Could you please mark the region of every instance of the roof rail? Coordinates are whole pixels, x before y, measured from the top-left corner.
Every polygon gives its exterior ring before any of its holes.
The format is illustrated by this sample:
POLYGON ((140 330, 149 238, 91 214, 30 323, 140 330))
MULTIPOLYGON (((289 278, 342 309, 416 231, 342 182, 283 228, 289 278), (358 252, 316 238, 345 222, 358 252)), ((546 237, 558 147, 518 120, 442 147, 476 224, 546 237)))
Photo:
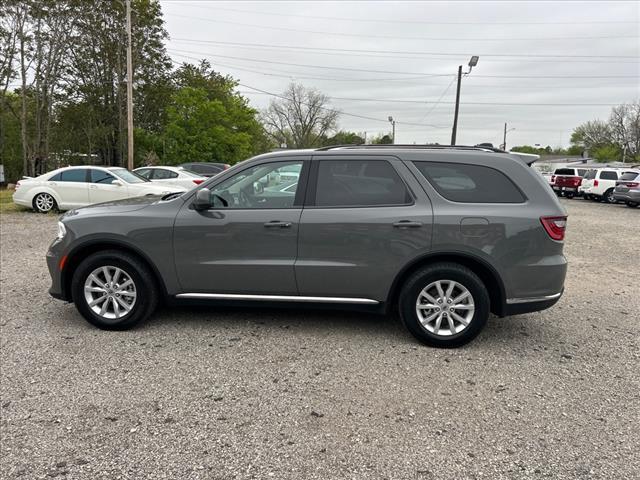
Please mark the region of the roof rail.
POLYGON ((416 144, 351 144, 349 145, 337 145, 327 146, 316 149, 316 151, 328 151, 334 149, 347 149, 351 148, 378 149, 394 148, 401 149, 437 149, 448 150, 446 149, 457 150, 488 151, 498 153, 508 153, 506 151, 492 147, 485 146, 449 145, 438 145, 416 144))
POLYGON ((326 151, 337 148, 354 147, 361 147, 366 145, 364 144, 335 144, 337 145, 332 145, 316 148, 315 151, 326 151))

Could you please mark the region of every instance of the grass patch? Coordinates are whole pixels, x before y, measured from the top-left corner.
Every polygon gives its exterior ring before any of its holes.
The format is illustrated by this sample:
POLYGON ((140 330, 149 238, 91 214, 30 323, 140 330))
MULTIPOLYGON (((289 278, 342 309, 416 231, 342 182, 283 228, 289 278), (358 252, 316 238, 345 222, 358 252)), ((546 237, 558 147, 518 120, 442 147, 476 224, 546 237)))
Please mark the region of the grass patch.
POLYGON ((24 208, 16 205, 13 201, 12 197, 14 190, 2 189, 0 191, 0 213, 6 213, 22 211, 24 210, 24 208))

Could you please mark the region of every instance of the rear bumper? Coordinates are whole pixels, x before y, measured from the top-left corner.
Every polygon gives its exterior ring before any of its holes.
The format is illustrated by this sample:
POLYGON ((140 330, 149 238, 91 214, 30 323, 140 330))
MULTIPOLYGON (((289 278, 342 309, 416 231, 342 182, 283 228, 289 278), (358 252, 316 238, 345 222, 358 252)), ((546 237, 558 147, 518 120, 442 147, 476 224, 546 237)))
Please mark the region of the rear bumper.
POLYGON ((521 298, 513 298, 507 299, 504 311, 506 317, 507 316, 516 315, 544 310, 556 304, 562 296, 564 289, 561 292, 551 295, 541 297, 521 298))
POLYGON ((634 191, 630 190, 626 192, 618 192, 614 191, 614 197, 617 201, 628 202, 633 202, 640 203, 640 191, 634 191))

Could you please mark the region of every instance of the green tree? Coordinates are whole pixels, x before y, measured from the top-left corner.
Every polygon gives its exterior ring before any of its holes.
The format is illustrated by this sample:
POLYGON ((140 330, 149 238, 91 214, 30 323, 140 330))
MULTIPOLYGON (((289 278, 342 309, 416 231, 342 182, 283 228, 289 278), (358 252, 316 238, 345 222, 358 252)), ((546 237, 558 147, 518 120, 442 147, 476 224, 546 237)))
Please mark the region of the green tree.
POLYGON ((165 128, 163 138, 166 144, 165 162, 175 164, 186 162, 201 161, 220 162, 233 164, 250 156, 255 152, 254 135, 258 133, 261 127, 256 119, 256 111, 248 107, 244 98, 228 92, 224 100, 210 97, 210 92, 205 89, 186 86, 178 89, 173 96, 171 103, 167 110, 167 124, 165 128))
POLYGON ((355 145, 364 144, 364 135, 359 133, 344 131, 338 131, 336 134, 323 140, 323 145, 355 145))
POLYGON ((390 134, 381 134, 372 138, 371 143, 372 144, 390 144, 393 142, 392 138, 390 134))

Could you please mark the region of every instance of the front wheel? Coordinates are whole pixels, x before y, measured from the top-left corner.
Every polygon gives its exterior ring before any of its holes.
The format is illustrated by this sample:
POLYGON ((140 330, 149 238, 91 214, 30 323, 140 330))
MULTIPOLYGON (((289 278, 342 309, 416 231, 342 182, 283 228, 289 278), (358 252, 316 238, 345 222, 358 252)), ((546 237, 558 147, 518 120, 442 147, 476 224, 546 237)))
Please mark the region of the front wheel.
POLYGON ((631 208, 635 208, 639 206, 640 204, 636 202, 628 201, 627 200, 626 205, 631 208))
POLYGON ((448 348, 459 347, 474 339, 481 331, 488 319, 490 302, 486 287, 477 275, 469 269, 461 265, 453 263, 437 263, 418 270, 405 283, 399 296, 399 311, 404 324, 417 339, 430 346, 448 348))
POLYGON ((114 250, 95 253, 83 260, 74 273, 71 288, 72 297, 77 309, 90 323, 99 328, 107 330, 125 330, 148 318, 155 309, 158 301, 158 293, 152 273, 146 265, 136 257, 124 252, 114 250))
POLYGON ((47 213, 57 208, 57 204, 54 198, 50 193, 43 192, 36 195, 33 200, 33 207, 36 212, 41 213, 47 213))

